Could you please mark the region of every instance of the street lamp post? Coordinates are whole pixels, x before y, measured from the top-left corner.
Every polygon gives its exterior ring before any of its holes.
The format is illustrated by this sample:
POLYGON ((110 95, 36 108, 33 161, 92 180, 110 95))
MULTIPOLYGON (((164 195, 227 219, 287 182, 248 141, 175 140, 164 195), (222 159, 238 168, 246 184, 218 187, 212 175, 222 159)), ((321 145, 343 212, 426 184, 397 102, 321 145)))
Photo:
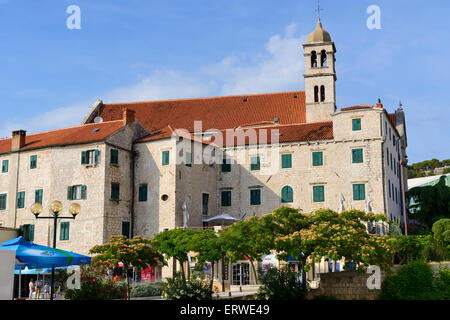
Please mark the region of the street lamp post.
MULTIPOLYGON (((81 209, 80 205, 76 203, 72 203, 68 211, 72 214, 72 217, 60 217, 62 210, 62 203, 59 201, 53 201, 50 206, 49 210, 52 216, 40 217, 39 216, 43 209, 42 205, 39 203, 34 203, 31 207, 31 211, 35 216, 36 219, 53 219, 53 225, 54 223, 53 232, 53 248, 57 248, 56 247, 57 225, 58 219, 75 219, 78 214, 79 214, 81 209)), ((51 295, 50 299, 53 300, 54 298, 54 289, 55 271, 55 267, 52 267, 51 286, 51 295)))

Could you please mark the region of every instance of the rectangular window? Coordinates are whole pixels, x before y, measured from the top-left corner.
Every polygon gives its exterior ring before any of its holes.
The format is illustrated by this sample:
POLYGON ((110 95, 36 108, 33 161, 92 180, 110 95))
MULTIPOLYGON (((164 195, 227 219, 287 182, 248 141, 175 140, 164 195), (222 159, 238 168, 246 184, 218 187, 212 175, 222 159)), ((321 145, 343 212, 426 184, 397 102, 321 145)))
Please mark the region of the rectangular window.
POLYGON ((169 159, 170 155, 169 151, 163 151, 162 154, 162 165, 168 165, 169 163, 169 159))
POLYGON ((357 131, 361 130, 361 119, 357 118, 359 119, 352 119, 352 129, 353 131, 357 131))
POLYGON ((365 200, 365 184, 353 184, 353 200, 365 200))
POLYGON ((313 152, 312 155, 313 162, 313 166, 322 166, 323 164, 323 152, 313 152))
POLYGON ((391 198, 391 185, 390 180, 388 180, 389 192, 389 198, 391 198))
POLYGON ((362 163, 363 161, 363 150, 361 149, 352 149, 352 163, 362 163))
POLYGON ((111 199, 114 200, 119 200, 120 190, 120 185, 117 183, 112 183, 111 186, 111 199))
POLYGON ((35 226, 32 224, 27 224, 20 226, 20 228, 19 235, 22 235, 26 241, 34 241, 34 232, 35 226))
POLYGON ((224 172, 231 172, 231 159, 224 158, 222 164, 222 166, 221 171, 224 172))
POLYGON ((87 199, 87 187, 84 185, 73 185, 75 186, 70 186, 68 187, 67 196, 67 200, 79 200, 83 199, 83 200, 87 199))
POLYGON ((227 206, 231 206, 231 191, 222 191, 221 194, 221 206, 225 207, 227 206))
POLYGON ((23 190, 22 192, 18 192, 17 197, 17 208, 24 208, 25 204, 25 193, 23 190))
POLYGON ((81 162, 82 164, 87 165, 91 165, 98 164, 98 162, 99 150, 88 150, 86 151, 82 151, 81 162))
POLYGON ((68 222, 61 222, 60 225, 60 240, 69 240, 69 233, 70 223, 68 222))
POLYGON ((116 165, 118 165, 119 161, 119 151, 116 149, 111 149, 110 152, 110 163, 116 165))
POLYGON ((30 156, 30 169, 34 169, 37 168, 37 155, 34 155, 30 156))
POLYGON ((260 170, 260 157, 258 156, 254 157, 251 157, 250 162, 251 166, 250 167, 251 171, 255 171, 260 170))
POLYGON ((191 167, 192 165, 192 153, 188 152, 186 152, 186 166, 191 167))
POLYGON ((7 198, 7 194, 0 194, 0 210, 6 210, 7 198))
POLYGON ((391 129, 389 126, 389 139, 392 140, 391 134, 392 135, 391 129))
POLYGON ((139 186, 139 200, 140 202, 144 202, 147 201, 148 189, 147 183, 139 186))
POLYGON ((259 189, 252 189, 254 190, 250 190, 250 205, 260 205, 261 203, 261 190, 259 189))
POLYGON ((396 186, 395 188, 395 199, 397 205, 398 203, 398 191, 396 186))
POLYGON ((324 186, 313 186, 313 201, 316 202, 324 202, 324 186))
POLYGON ((2 173, 7 173, 8 171, 9 164, 9 160, 3 160, 2 163, 2 173))
POLYGON ((203 216, 207 216, 208 215, 209 199, 209 194, 206 193, 202 193, 202 214, 203 216))
POLYGON ((129 238, 130 234, 130 222, 126 221, 122 221, 122 235, 128 238, 129 238))
POLYGON ((292 168, 292 154, 283 154, 282 157, 282 168, 292 168))
POLYGON ((390 150, 386 149, 386 158, 387 166, 389 166, 389 151, 390 150))
POLYGON ((35 203, 39 203, 42 204, 43 198, 43 190, 41 189, 37 189, 39 190, 35 190, 35 203))

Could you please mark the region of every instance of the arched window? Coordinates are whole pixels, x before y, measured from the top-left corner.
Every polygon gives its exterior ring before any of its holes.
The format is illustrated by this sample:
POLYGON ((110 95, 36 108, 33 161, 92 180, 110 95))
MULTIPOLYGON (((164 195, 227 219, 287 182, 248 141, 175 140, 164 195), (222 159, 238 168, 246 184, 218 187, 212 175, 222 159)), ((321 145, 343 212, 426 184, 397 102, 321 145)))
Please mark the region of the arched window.
POLYGON ((314 100, 315 102, 319 102, 319 88, 320 87, 316 86, 314 88, 314 100))
POLYGON ((320 101, 323 102, 325 101, 325 87, 322 85, 320 88, 320 101))
POLYGON ((323 67, 327 66, 327 55, 325 50, 322 50, 321 53, 321 67, 323 67))
POLYGON ((284 203, 289 203, 293 202, 293 190, 290 186, 286 186, 282 188, 281 193, 281 202, 284 203))
POLYGON ((311 66, 312 68, 316 68, 317 66, 317 55, 316 51, 312 51, 311 54, 311 66))

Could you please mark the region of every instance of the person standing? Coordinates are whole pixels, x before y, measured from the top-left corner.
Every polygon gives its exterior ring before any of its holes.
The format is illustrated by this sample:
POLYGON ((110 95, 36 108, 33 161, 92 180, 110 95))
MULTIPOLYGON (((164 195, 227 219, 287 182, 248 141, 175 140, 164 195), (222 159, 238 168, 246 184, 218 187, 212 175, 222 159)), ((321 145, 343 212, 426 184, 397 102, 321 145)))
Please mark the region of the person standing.
POLYGON ((29 283, 29 299, 32 299, 33 292, 35 291, 35 286, 33 280, 33 279, 32 277, 29 283))
POLYGON ((35 299, 39 299, 40 297, 42 285, 42 281, 38 279, 35 284, 36 290, 35 299))
POLYGON ((49 286, 48 282, 46 282, 43 288, 44 290, 44 299, 49 299, 50 297, 50 284, 49 286))

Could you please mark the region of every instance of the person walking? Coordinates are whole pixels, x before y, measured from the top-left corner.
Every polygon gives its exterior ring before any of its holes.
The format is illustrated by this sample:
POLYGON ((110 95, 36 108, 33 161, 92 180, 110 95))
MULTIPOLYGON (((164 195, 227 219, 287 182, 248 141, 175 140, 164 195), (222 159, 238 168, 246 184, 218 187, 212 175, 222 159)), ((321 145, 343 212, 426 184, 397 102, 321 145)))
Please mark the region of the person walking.
POLYGON ((44 290, 44 299, 49 299, 50 297, 50 284, 49 286, 48 282, 46 282, 43 288, 44 290))
POLYGON ((33 280, 33 279, 32 277, 29 283, 29 299, 32 299, 33 292, 35 291, 35 286, 33 280))
POLYGON ((40 297, 42 286, 42 281, 38 279, 35 284, 36 290, 35 299, 40 299, 40 297))

